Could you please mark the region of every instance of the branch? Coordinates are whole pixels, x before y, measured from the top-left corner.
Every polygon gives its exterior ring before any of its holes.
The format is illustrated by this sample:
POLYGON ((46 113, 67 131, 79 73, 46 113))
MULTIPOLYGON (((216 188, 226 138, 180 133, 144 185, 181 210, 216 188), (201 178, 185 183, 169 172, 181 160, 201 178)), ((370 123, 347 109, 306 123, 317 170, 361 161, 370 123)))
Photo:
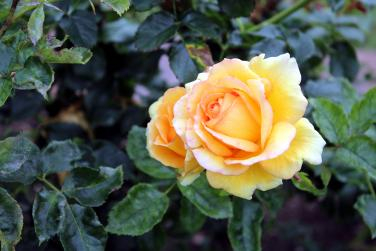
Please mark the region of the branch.
POLYGON ((314 0, 300 0, 290 7, 280 12, 268 19, 255 26, 251 27, 249 31, 252 32, 256 31, 266 26, 271 24, 275 24, 280 22, 292 14, 306 5, 312 1, 314 0))
POLYGON ((12 23, 14 14, 16 10, 18 4, 20 0, 13 0, 12 3, 11 7, 6 20, 3 25, 0 29, 0 38, 12 23))

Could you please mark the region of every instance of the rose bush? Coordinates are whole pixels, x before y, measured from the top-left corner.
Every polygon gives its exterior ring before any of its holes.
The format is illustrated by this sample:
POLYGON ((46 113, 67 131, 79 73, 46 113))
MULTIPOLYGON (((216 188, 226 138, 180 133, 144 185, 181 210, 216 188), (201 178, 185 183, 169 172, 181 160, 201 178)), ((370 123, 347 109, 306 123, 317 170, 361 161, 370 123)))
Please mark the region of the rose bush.
MULTIPOLYGON (((151 106, 150 111, 152 119, 148 126, 148 148, 152 156, 168 166, 186 169, 192 165, 191 152, 201 168, 206 169, 206 175, 210 185, 215 188, 221 188, 232 194, 250 200, 255 189, 266 190, 274 188, 282 183, 282 179, 289 179, 300 170, 303 160, 315 165, 321 164, 321 155, 325 142, 309 121, 303 117, 308 102, 300 89, 301 76, 296 60, 288 54, 266 58, 263 54, 253 58, 249 62, 236 59, 226 59, 210 68, 207 72, 199 74, 198 79, 185 85, 187 94, 182 87, 169 89, 162 98, 151 106)), ((201 170, 195 166, 187 169, 201 170)))
POLYGON ((225 250, 243 251, 278 250, 374 250, 376 234, 376 165, 376 88, 371 89, 372 69, 359 71, 364 47, 372 48, 366 40, 371 38, 376 22, 375 2, 367 0, 272 0, 268 1, 230 0, 0 0, 0 250, 92 251, 225 250))

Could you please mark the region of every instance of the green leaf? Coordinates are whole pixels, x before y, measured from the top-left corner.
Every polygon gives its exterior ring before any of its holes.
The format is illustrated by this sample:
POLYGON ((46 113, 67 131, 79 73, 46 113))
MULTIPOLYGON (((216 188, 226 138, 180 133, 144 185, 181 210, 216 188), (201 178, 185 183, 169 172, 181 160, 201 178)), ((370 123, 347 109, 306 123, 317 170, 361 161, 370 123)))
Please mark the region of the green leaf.
POLYGON ((75 12, 71 15, 63 18, 59 24, 62 29, 69 35, 69 39, 77 46, 81 46, 89 48, 93 47, 97 42, 97 33, 98 33, 96 24, 95 17, 91 12, 80 10, 75 12))
POLYGON ((203 14, 199 12, 194 11, 190 11, 184 16, 182 20, 183 24, 193 31, 197 32, 200 35, 204 37, 216 39, 219 39, 221 34, 221 30, 219 26, 203 14))
POLYGON ((89 50, 85 48, 81 47, 75 47, 68 49, 55 50, 52 48, 47 47, 49 48, 44 48, 39 50, 38 52, 39 56, 43 58, 43 61, 48 63, 69 64, 85 64, 90 60, 92 56, 92 52, 89 50))
POLYGON ((188 186, 184 186, 180 184, 177 184, 182 194, 192 203, 199 209, 201 213, 212 218, 219 219, 223 219, 228 218, 232 216, 232 206, 230 198, 227 196, 220 196, 220 190, 217 190, 210 187, 205 177, 202 175, 193 182, 193 183, 188 186))
POLYGON ((68 171, 74 168, 72 164, 73 161, 80 159, 81 155, 80 151, 77 145, 69 140, 64 141, 53 141, 43 150, 41 159, 42 159, 43 170, 45 174, 49 174, 59 172, 68 171))
POLYGON ((53 191, 44 189, 38 193, 35 198, 32 211, 33 218, 35 231, 38 237, 40 244, 49 239, 55 235, 61 230, 62 226, 62 222, 65 216, 65 212, 64 208, 65 204, 65 200, 64 196, 60 193, 53 191))
POLYGON ((119 16, 120 16, 129 9, 130 5, 130 0, 103 0, 103 2, 109 6, 115 11, 116 11, 119 16))
POLYGON ((47 92, 50 88, 54 80, 54 73, 50 65, 41 62, 40 59, 34 57, 28 59, 25 64, 24 68, 16 72, 15 79, 15 83, 14 88, 19 89, 36 89, 40 93, 46 98, 47 96, 47 92))
POLYGON ((11 71, 10 70, 9 68, 11 64, 11 63, 14 59, 16 57, 14 49, 4 44, 0 41, 0 59, 1 57, 0 64, 0 76, 4 74, 6 74, 11 71))
POLYGON ((140 50, 145 51, 151 51, 157 48, 169 39, 176 33, 178 27, 175 23, 175 19, 174 16, 167 12, 161 11, 162 12, 155 13, 151 15, 140 25, 136 34, 135 42, 135 46, 140 50))
POLYGON ((43 34, 43 25, 45 17, 44 10, 44 5, 40 4, 32 13, 29 19, 27 27, 28 27, 28 32, 30 39, 34 45, 40 40, 43 34))
POLYGON ((299 65, 302 64, 313 56, 315 55, 316 51, 315 45, 313 39, 308 35, 299 31, 292 31, 294 32, 290 32, 287 36, 287 42, 293 53, 293 54, 297 61, 299 65))
POLYGON ((14 199, 10 196, 6 190, 0 187, 0 234, 1 250, 13 250, 13 247, 18 243, 21 238, 22 229, 23 225, 23 218, 22 211, 20 207, 14 199))
POLYGON ((344 6, 346 2, 345 0, 327 0, 329 5, 334 13, 335 12, 336 12, 342 9, 344 6))
POLYGON ((164 0, 139 0, 135 1, 132 1, 132 4, 135 10, 138 11, 145 11, 150 9, 155 6, 159 5, 164 0))
POLYGON ((304 86, 304 90, 308 97, 323 97, 329 99, 334 102, 338 104, 342 105, 347 113, 351 110, 352 106, 358 101, 358 95, 355 89, 346 79, 340 78, 332 78, 328 79, 312 80, 307 81, 306 85, 304 86))
POLYGON ((258 190, 255 193, 256 197, 260 202, 263 206, 264 208, 268 209, 268 211, 272 218, 276 217, 278 212, 282 207, 286 199, 286 195, 285 190, 280 187, 279 187, 266 192, 258 190))
POLYGON ((261 225, 263 218, 263 213, 261 208, 259 204, 255 202, 246 200, 236 199, 234 202, 234 216, 229 219, 228 230, 228 236, 230 240, 231 245, 234 251, 261 251, 261 236, 262 230, 261 225))
POLYGON ((0 181, 5 182, 13 182, 30 183, 35 180, 35 178, 37 175, 37 169, 33 162, 34 158, 39 158, 39 148, 29 140, 27 138, 19 136, 20 137, 10 137, 0 141, 0 181))
POLYGON ((329 182, 330 178, 330 173, 328 174, 325 170, 325 172, 322 177, 323 178, 324 188, 322 189, 318 189, 312 182, 308 176, 308 174, 304 172, 300 172, 297 174, 298 178, 293 177, 292 182, 294 186, 300 190, 308 192, 314 195, 319 197, 324 196, 327 192, 327 186, 329 182))
POLYGON ((345 166, 353 168, 356 170, 362 169, 367 172, 370 177, 376 180, 376 143, 366 136, 359 136, 350 139, 341 147, 337 149, 336 154, 336 161, 340 163, 345 166))
POLYGON ((9 79, 4 79, 0 78, 0 108, 3 105, 11 94, 12 90, 12 81, 9 79))
POLYGON ((183 197, 182 199, 181 197, 180 210, 180 223, 183 229, 189 233, 194 233, 200 230, 205 222, 206 218, 206 216, 201 213, 193 204, 183 197))
POLYGON ((350 80, 354 80, 356 76, 359 69, 359 64, 354 47, 350 43, 346 42, 337 42, 332 45, 332 52, 330 58, 330 71, 333 76, 338 77, 345 77, 350 80))
POLYGON ((347 119, 346 115, 343 110, 342 107, 324 98, 319 98, 315 99, 310 99, 310 103, 312 104, 315 109, 313 113, 313 117, 315 122, 319 127, 322 134, 331 142, 335 144, 339 144, 344 142, 348 139, 349 135, 349 128, 347 119))
POLYGON ((376 238, 376 199, 374 196, 370 195, 362 195, 358 197, 357 201, 354 206, 354 207, 361 215, 363 219, 363 220, 369 228, 373 239, 376 238))
POLYGON ((202 42, 198 42, 197 41, 193 42, 189 42, 185 43, 185 47, 187 50, 191 59, 192 59, 196 66, 199 72, 203 71, 214 64, 211 52, 209 47, 206 43, 202 42))
POLYGON ((190 82, 196 79, 199 72, 196 65, 190 56, 188 51, 184 44, 180 43, 175 45, 171 48, 170 54, 169 52, 170 65, 177 78, 178 78, 180 82, 185 83, 190 82))
POLYGON ((359 134, 367 130, 372 124, 376 122, 376 88, 373 88, 367 92, 362 99, 353 106, 350 114, 349 119, 350 125, 353 133, 357 133, 359 134))
POLYGON ((134 40, 135 35, 139 26, 139 23, 127 18, 121 18, 112 22, 106 22, 103 26, 102 40, 106 43, 112 42, 117 43, 130 42, 134 40))
POLYGON ((254 8, 255 4, 255 1, 251 0, 234 0, 230 1, 226 0, 218 0, 219 7, 229 16, 232 17, 246 16, 250 16, 251 13, 254 8))
POLYGON ((99 167, 99 170, 92 169, 88 168, 77 168, 71 171, 70 176, 67 177, 64 183, 63 192, 70 197, 75 199, 81 204, 85 206, 92 207, 97 207, 103 204, 106 200, 108 196, 111 192, 120 188, 123 182, 123 170, 121 166, 116 168, 106 167, 99 167))
POLYGON ((64 208, 65 216, 63 221, 61 230, 59 234, 61 242, 65 250, 93 251, 104 251, 105 249, 107 238, 107 234, 103 226, 100 222, 95 212, 92 208, 83 207, 77 204, 71 205, 66 203, 64 208))
POLYGON ((134 162, 136 168, 152 177, 159 179, 164 179, 175 178, 176 174, 174 170, 163 165, 159 162, 151 158, 146 148, 146 129, 137 126, 133 126, 129 132, 128 136, 128 140, 126 148, 127 152, 129 156, 134 162))
POLYGON ((130 189, 127 196, 121 201, 113 207, 109 214, 108 225, 106 229, 108 232, 121 235, 127 235, 136 236, 141 235, 149 231, 157 224, 161 221, 169 206, 169 200, 166 194, 162 193, 151 185, 142 183, 134 186, 130 189))
POLYGON ((265 38, 259 42, 252 45, 251 49, 249 53, 250 57, 256 56, 263 53, 268 57, 275 57, 287 52, 285 42, 281 40, 272 38, 265 38))

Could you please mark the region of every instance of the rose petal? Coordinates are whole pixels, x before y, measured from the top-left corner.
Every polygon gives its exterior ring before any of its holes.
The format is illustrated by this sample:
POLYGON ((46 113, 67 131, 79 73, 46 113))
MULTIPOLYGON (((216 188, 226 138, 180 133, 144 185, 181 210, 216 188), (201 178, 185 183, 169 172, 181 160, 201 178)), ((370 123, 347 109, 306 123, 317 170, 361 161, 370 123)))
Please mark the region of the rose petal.
POLYGON ((299 120, 304 114, 307 105, 307 101, 302 92, 300 86, 301 77, 297 63, 295 58, 290 58, 290 54, 284 54, 277 57, 271 57, 264 59, 264 54, 253 58, 250 62, 250 68, 261 77, 269 80, 271 86, 269 87, 270 91, 266 94, 269 102, 273 109, 274 114, 273 119, 274 123, 285 121, 293 124, 299 120))
POLYGON ((312 164, 316 165, 321 164, 322 160, 321 156, 325 142, 321 136, 314 128, 310 122, 306 119, 302 118, 295 124, 296 130, 296 135, 291 144, 290 148, 283 154, 274 159, 268 160, 261 162, 263 169, 273 175, 285 179, 290 179, 295 173, 299 171, 302 165, 303 159, 312 164))
POLYGON ((259 189, 263 191, 269 190, 274 188, 282 184, 282 180, 273 176, 266 172, 257 165, 249 167, 247 171, 240 175, 233 176, 223 175, 215 172, 207 171, 207 178, 210 185, 215 188, 222 189, 233 195, 246 199, 251 199, 255 189, 259 189))
POLYGON ((294 126, 288 123, 284 122, 276 123, 273 128, 269 138, 266 144, 266 146, 262 153, 258 155, 254 155, 248 158, 229 158, 225 160, 225 164, 241 164, 247 166, 249 166, 261 161, 274 158, 280 155, 284 152, 289 148, 291 142, 295 136, 296 130, 294 126))
POLYGON ((196 148, 198 149, 193 149, 192 151, 198 163, 204 168, 208 170, 226 175, 238 175, 246 171, 249 167, 238 164, 230 165, 226 165, 223 157, 214 154, 210 151, 208 149, 202 148, 196 148))

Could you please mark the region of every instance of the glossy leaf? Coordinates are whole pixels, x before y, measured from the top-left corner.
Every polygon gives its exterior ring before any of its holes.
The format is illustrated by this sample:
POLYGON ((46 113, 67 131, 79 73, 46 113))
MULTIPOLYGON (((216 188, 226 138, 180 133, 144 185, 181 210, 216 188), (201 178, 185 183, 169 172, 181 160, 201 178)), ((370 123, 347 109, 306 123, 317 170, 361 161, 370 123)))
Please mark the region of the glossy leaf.
POLYGON ((136 236, 141 235, 149 231, 157 224, 161 221, 169 206, 169 200, 166 194, 162 193, 152 186, 152 185, 140 183, 131 188, 125 198, 113 207, 109 214, 108 224, 106 228, 108 232, 120 235, 127 235, 136 236))
POLYGON ((202 175, 195 180, 191 185, 185 186, 178 184, 179 189, 183 195, 185 197, 199 209, 201 213, 212 218, 217 219, 221 219, 228 218, 232 216, 232 204, 230 198, 227 196, 220 196, 220 190, 217 190, 210 187, 205 177, 202 175))
POLYGON ((34 45, 40 40, 43 34, 43 26, 45 17, 44 10, 44 5, 40 4, 32 13, 29 19, 28 24, 28 32, 30 39, 34 45))
POLYGON ((231 1, 225 0, 218 0, 218 3, 220 7, 225 13, 231 17, 247 16, 251 16, 250 15, 255 5, 255 1, 251 0, 235 0, 231 1))
POLYGON ((140 25, 136 34, 135 46, 142 51, 151 51, 156 49, 173 36, 177 30, 178 26, 175 23, 174 16, 167 12, 158 12, 151 15, 140 25))
POLYGON ((70 197, 75 199, 81 204, 85 206, 93 207, 97 207, 103 204, 106 200, 108 196, 111 192, 120 188, 123 182, 123 170, 121 166, 116 168, 106 167, 99 167, 99 170, 92 169, 88 168, 78 168, 74 169, 66 179, 63 188, 63 192, 70 197))
POLYGON ((121 15, 129 9, 131 2, 130 0, 103 0, 103 2, 109 6, 115 11, 116 11, 118 15, 121 15))
POLYGON ((0 78, 0 108, 3 105, 11 94, 12 90, 12 81, 10 79, 6 79, 0 78))
POLYGON ((146 129, 137 126, 133 126, 128 135, 128 140, 126 148, 129 156, 134 162, 136 168, 152 177, 160 179, 164 179, 175 178, 176 176, 175 172, 172 169, 162 165, 161 163, 151 158, 146 148, 146 129))
POLYGON ((332 47, 333 51, 330 58, 330 71, 333 76, 338 77, 345 77, 350 80, 354 80, 358 72, 359 68, 359 62, 358 62, 355 50, 352 45, 346 42, 333 43, 332 47))
POLYGON ((354 207, 361 215, 364 221, 370 230, 373 239, 376 238, 376 199, 374 196, 370 195, 360 195, 362 196, 358 197, 357 201, 354 206, 354 207))
POLYGON ((350 167, 356 170, 362 169, 363 171, 367 172, 370 177, 376 180, 376 142, 372 140, 366 136, 358 136, 353 138, 352 138, 347 142, 339 148, 337 149, 336 154, 336 161, 342 164, 342 165, 350 167))
POLYGON ((315 122, 318 126, 320 128, 320 132, 332 143, 337 144, 345 142, 349 136, 349 127, 348 123, 347 118, 341 106, 338 105, 332 102, 327 99, 321 98, 315 99, 310 99, 310 103, 312 104, 315 109, 313 113, 313 117, 315 122))
POLYGON ((29 58, 26 62, 24 68, 17 72, 15 76, 15 83, 14 87, 17 89, 21 89, 25 90, 32 89, 36 89, 40 93, 46 98, 47 96, 47 92, 50 88, 52 83, 54 80, 54 73, 50 65, 42 62, 37 58, 29 58))
POLYGON ((184 44, 183 43, 179 43, 179 44, 173 46, 169 54, 170 65, 172 69, 179 81, 183 83, 187 83, 192 81, 196 79, 199 72, 197 67, 196 65, 190 56, 188 51, 184 44))
POLYGON ((316 51, 315 49, 315 45, 313 39, 308 35, 302 32, 298 31, 293 31, 295 32, 290 32, 287 36, 287 42, 293 53, 293 54, 297 61, 299 65, 302 64, 313 56, 314 56, 316 51))
POLYGON ((65 217, 65 212, 64 208, 65 204, 65 199, 63 195, 55 191, 43 189, 36 196, 34 201, 32 213, 33 217, 35 231, 38 237, 40 244, 49 239, 58 233, 62 228, 62 223, 65 217))
POLYGON ((89 48, 93 47, 97 41, 97 26, 95 21, 95 17, 91 12, 80 10, 75 12, 71 15, 63 18, 59 24, 69 37, 70 40, 77 46, 81 46, 89 48))
POLYGON ((263 214, 262 209, 258 203, 251 201, 236 199, 234 202, 234 216, 229 219, 228 230, 228 236, 230 240, 231 245, 234 251, 261 251, 261 231, 262 233, 261 225, 263 218, 263 214))
POLYGON ((28 139, 24 137, 20 136, 18 137, 10 137, 0 141, 0 181, 5 182, 13 182, 30 183, 34 180, 37 175, 38 170, 36 165, 34 165, 34 159, 39 157, 39 148, 28 139))
POLYGON ((85 48, 81 47, 75 47, 68 49, 55 50, 52 48, 48 47, 40 50, 38 52, 45 62, 49 63, 68 64, 85 64, 90 60, 92 56, 92 52, 89 50, 85 48))
POLYGON ((4 188, 0 188, 0 233, 1 251, 13 250, 13 247, 18 243, 21 238, 21 234, 23 226, 23 218, 22 211, 20 207, 17 203, 8 193, 4 188))
POLYGON ((334 102, 339 104, 344 107, 345 111, 349 113, 353 105, 358 101, 358 95, 355 89, 346 79, 340 78, 331 78, 329 79, 323 79, 312 81, 314 80, 309 80, 304 87, 304 90, 307 95, 308 96, 313 98, 317 97, 321 97, 329 99, 334 102))
POLYGON ((307 173, 303 172, 298 172, 297 177, 292 179, 292 184, 293 182, 294 186, 300 190, 308 192, 316 196, 320 197, 325 195, 327 191, 327 186, 329 182, 330 178, 330 173, 326 172, 322 175, 322 180, 325 186, 321 189, 317 188, 312 182, 307 173))
POLYGON ((150 9, 155 6, 159 5, 164 0, 138 0, 136 1, 132 1, 132 6, 136 9, 134 10, 141 11, 145 11, 150 9))
POLYGON ((216 39, 220 38, 221 32, 221 30, 219 26, 203 14, 199 12, 192 11, 188 13, 183 17, 182 21, 184 25, 185 25, 193 31, 204 37, 212 38, 216 39))
POLYGON ((64 141, 53 141, 44 149, 42 153, 42 157, 43 171, 47 174, 71 170, 74 166, 72 164, 73 161, 80 159, 81 155, 79 148, 74 143, 69 140, 64 141))
POLYGON ((6 45, 0 41, 0 59, 1 57, 0 64, 0 75, 3 75, 9 72, 10 72, 9 66, 11 65, 12 59, 13 61, 16 55, 14 49, 6 45))
POLYGON ((376 122, 376 88, 373 88, 366 93, 362 99, 353 106, 351 112, 349 116, 349 120, 352 131, 352 133, 361 133, 367 130, 372 124, 376 122))
POLYGON ((191 202, 184 198, 182 198, 180 202, 180 210, 179 215, 180 213, 180 223, 183 229, 189 233, 194 233, 200 230, 204 224, 206 219, 206 216, 201 213, 191 202))
POLYGON ((61 230, 59 234, 60 240, 65 250, 93 251, 104 251, 105 249, 107 238, 107 234, 104 228, 100 222, 95 212, 92 208, 83 207, 79 205, 75 204, 71 205, 66 203, 64 208, 65 216, 62 225, 61 230))

